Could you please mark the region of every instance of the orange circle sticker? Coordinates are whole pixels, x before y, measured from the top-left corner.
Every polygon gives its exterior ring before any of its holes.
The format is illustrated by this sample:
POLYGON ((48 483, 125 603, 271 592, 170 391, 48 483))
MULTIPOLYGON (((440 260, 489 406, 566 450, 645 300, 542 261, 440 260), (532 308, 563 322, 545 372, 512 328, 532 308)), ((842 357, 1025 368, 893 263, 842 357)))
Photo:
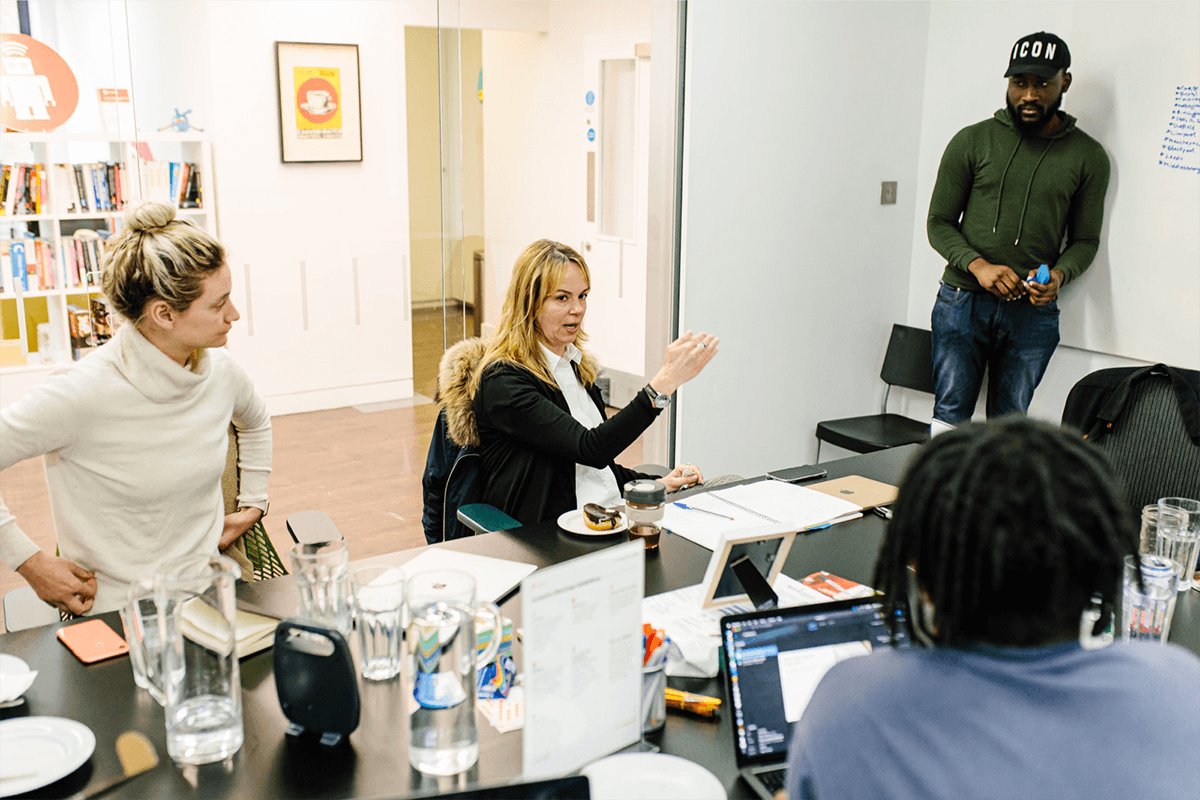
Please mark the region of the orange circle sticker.
POLYGON ((55 51, 43 43, 23 34, 0 34, 0 125, 18 131, 41 132, 54 130, 64 124, 76 110, 79 96, 78 84, 72 71, 64 59, 55 51))

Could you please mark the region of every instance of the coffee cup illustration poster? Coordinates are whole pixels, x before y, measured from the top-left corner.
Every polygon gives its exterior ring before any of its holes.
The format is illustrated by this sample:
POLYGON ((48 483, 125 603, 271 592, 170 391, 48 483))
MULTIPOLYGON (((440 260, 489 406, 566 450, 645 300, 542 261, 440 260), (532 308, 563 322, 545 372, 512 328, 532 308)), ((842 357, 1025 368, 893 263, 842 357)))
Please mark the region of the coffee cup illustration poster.
POLYGON ((297 135, 302 139, 337 139, 342 137, 341 93, 340 88, 341 80, 340 69, 335 67, 310 67, 298 66, 293 68, 295 95, 297 135))
POLYGON ((360 77, 357 45, 284 42, 276 42, 281 158, 284 163, 303 163, 341 161, 362 161, 362 109, 360 77))

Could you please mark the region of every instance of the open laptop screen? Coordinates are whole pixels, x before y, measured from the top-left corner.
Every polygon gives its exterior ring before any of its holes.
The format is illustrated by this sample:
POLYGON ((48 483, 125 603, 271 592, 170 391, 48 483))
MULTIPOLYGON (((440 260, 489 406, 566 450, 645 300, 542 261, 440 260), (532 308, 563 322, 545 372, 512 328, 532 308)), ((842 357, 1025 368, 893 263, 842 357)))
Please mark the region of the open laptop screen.
MULTIPOLYGON (((838 661, 870 653, 873 648, 889 646, 891 638, 883 612, 883 605, 878 598, 842 601, 729 616, 722 619, 722 642, 725 655, 727 696, 731 702, 739 766, 776 762, 786 757, 793 723, 798 720, 822 677, 838 661)), ((897 638, 898 647, 907 645, 907 637, 902 628, 897 638)))

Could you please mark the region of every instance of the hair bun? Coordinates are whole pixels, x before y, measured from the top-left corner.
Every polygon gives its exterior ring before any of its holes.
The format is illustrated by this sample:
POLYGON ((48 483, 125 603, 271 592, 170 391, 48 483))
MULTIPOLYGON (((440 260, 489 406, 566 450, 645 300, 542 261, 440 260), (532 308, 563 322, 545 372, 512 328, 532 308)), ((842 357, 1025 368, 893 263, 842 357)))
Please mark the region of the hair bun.
POLYGON ((141 231, 164 227, 175 219, 175 208, 170 204, 159 201, 144 201, 125 211, 125 221, 130 230, 141 231))

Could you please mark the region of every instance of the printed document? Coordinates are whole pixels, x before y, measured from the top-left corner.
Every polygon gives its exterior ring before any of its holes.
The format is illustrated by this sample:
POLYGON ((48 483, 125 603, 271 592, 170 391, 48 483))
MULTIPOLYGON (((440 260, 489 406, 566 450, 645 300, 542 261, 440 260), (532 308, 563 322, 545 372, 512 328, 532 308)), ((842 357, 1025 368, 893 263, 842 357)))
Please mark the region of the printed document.
POLYGON ((629 542, 540 570, 521 582, 525 703, 525 722, 523 730, 523 774, 527 778, 562 775, 637 741, 641 735, 640 706, 642 682, 642 610, 645 550, 642 542, 629 542))
POLYGON ((836 522, 860 516, 862 508, 854 503, 804 487, 773 480, 764 480, 756 482, 694 495, 679 501, 693 508, 687 509, 667 503, 661 526, 711 550, 716 544, 721 534, 760 526, 771 521, 794 525, 797 531, 830 522, 836 522))

